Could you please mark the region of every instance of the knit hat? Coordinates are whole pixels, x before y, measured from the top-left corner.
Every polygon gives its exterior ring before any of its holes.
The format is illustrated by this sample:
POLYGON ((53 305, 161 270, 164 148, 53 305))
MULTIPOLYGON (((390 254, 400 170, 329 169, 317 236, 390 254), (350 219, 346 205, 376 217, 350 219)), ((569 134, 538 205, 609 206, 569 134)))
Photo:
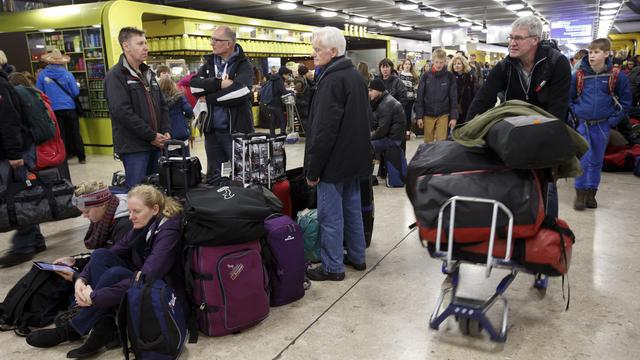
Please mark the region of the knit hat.
POLYGON ((100 206, 109 201, 113 195, 112 194, 108 187, 106 188, 100 189, 94 192, 77 196, 74 193, 72 200, 73 205, 82 210, 87 208, 96 207, 100 206))
POLYGON ((374 78, 370 83, 369 85, 369 89, 377 90, 378 91, 383 92, 386 90, 384 84, 382 80, 378 78, 374 78))

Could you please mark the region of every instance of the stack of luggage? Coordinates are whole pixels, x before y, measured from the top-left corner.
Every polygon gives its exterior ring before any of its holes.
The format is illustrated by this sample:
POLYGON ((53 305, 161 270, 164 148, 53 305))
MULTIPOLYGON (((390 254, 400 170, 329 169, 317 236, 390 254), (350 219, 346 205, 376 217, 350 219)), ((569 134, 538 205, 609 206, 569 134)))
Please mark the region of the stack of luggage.
MULTIPOLYGON (((502 203, 512 212, 514 219, 512 236, 514 240, 511 256, 512 260, 533 272, 554 276, 563 275, 568 271, 574 237, 566 222, 546 215, 542 183, 538 176, 539 170, 556 166, 576 157, 576 151, 569 133, 571 129, 558 120, 539 116, 516 116, 502 119, 494 123, 484 134, 485 146, 465 146, 460 143, 451 141, 437 142, 421 145, 409 165, 406 190, 415 212, 421 240, 425 241, 430 252, 434 256, 439 212, 443 204, 453 196, 463 196, 496 200, 502 203)), ((461 202, 456 204, 456 210, 453 234, 453 259, 474 262, 486 262, 491 226, 493 204, 461 202)), ((509 218, 499 213, 496 225, 496 241, 492 256, 505 257, 509 218)), ((442 242, 446 249, 449 233, 448 222, 450 206, 443 213, 444 224, 442 242)))

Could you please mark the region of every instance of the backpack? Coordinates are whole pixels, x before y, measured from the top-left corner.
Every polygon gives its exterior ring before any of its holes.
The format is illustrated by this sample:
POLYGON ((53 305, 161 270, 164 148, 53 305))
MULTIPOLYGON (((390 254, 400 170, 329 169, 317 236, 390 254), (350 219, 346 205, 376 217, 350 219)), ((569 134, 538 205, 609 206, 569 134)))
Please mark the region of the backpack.
POLYGON ((45 327, 52 323, 58 313, 67 309, 72 291, 72 284, 53 272, 41 270, 34 265, 29 272, 20 279, 7 294, 4 300, 0 305, 0 330, 5 331, 15 329, 24 335, 29 332, 29 327, 45 327))
MULTIPOLYGON (((620 74, 620 66, 616 65, 612 67, 609 76, 608 83, 608 87, 609 93, 614 99, 617 103, 617 98, 615 95, 615 91, 617 80, 620 74)), ((576 98, 580 97, 584 88, 584 83, 585 75, 583 69, 578 69, 576 72, 576 98)))
POLYGON ((29 129, 34 141, 37 145, 41 144, 51 139, 53 139, 56 133, 56 128, 54 123, 50 116, 44 103, 39 96, 39 91, 35 88, 19 85, 14 87, 20 100, 22 113, 27 126, 29 129))
POLYGON ((125 359, 129 360, 129 351, 133 352, 137 360, 167 360, 179 358, 189 334, 187 327, 187 319, 182 299, 176 296, 175 290, 168 285, 163 280, 145 279, 143 274, 139 280, 132 279, 132 283, 122 299, 118 313, 118 328, 120 332, 120 338, 125 359))
POLYGON ((38 94, 43 102, 55 127, 55 134, 53 138, 44 142, 41 144, 36 146, 36 161, 35 170, 40 170, 53 167, 56 167, 63 163, 66 158, 66 152, 64 143, 62 139, 61 134, 57 120, 49 99, 43 92, 39 92, 38 94))
POLYGON ((317 209, 313 209, 308 211, 300 211, 297 215, 297 221, 302 230, 304 239, 304 256, 305 260, 312 263, 316 263, 320 262, 320 227, 317 216, 317 209))
POLYGON ((260 91, 260 102, 268 105, 272 103, 273 101, 273 81, 269 80, 262 87, 260 91))

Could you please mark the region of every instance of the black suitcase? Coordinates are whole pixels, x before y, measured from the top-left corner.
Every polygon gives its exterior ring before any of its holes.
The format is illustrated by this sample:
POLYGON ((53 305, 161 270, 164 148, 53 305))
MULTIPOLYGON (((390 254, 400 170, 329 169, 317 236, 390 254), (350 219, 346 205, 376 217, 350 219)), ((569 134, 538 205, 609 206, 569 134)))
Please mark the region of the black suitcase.
POLYGON ((296 218, 298 212, 306 208, 311 209, 317 208, 317 196, 315 187, 311 187, 307 184, 303 167, 291 169, 286 171, 286 177, 289 181, 292 207, 292 215, 296 218))
POLYGON ((176 194, 184 194, 188 189, 193 188, 202 182, 202 168, 199 160, 196 156, 191 157, 187 156, 188 151, 188 147, 183 141, 173 140, 168 140, 165 143, 159 163, 159 183, 166 191, 169 196, 176 194), (170 156, 171 147, 178 146, 181 156, 170 156))
POLYGON ((360 179, 361 205, 366 245, 367 249, 371 244, 374 220, 375 211, 373 191, 372 177, 368 176, 360 179))

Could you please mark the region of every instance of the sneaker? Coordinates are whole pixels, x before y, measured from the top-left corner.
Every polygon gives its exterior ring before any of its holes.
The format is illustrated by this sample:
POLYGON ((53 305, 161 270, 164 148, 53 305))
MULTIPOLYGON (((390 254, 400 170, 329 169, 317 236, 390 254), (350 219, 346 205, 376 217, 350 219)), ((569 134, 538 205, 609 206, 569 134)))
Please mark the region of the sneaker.
POLYGON ((345 276, 345 272, 338 273, 334 273, 326 272, 322 269, 322 265, 313 269, 306 270, 307 277, 311 280, 316 281, 323 281, 327 280, 332 281, 340 281, 344 280, 345 276))
POLYGON ((366 263, 358 264, 354 263, 350 260, 346 254, 345 253, 343 260, 344 265, 350 266, 351 267, 358 271, 362 271, 366 270, 366 263))

